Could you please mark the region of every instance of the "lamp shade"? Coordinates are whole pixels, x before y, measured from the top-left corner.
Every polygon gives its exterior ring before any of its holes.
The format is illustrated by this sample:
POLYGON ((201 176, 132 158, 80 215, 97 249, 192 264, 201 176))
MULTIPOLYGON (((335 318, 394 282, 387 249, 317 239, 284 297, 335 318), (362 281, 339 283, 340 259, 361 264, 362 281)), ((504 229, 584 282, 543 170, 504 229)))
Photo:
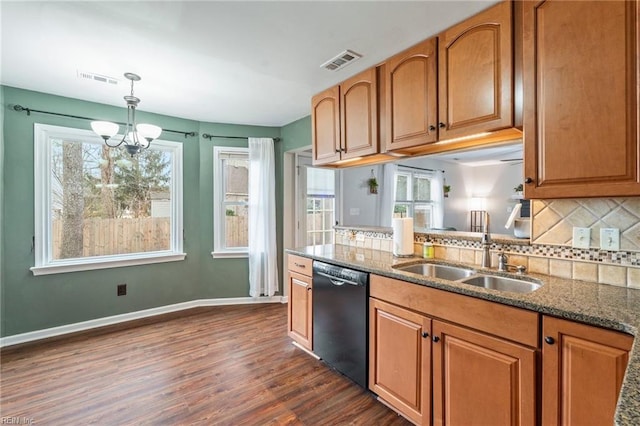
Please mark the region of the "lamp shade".
POLYGON ((117 124, 111 122, 101 121, 92 121, 91 124, 92 130, 97 134, 103 138, 107 139, 113 136, 118 132, 119 128, 117 124))
POLYGON ((162 131, 161 127, 155 125, 142 123, 143 124, 136 124, 136 128, 139 134, 149 141, 151 141, 159 137, 162 131))

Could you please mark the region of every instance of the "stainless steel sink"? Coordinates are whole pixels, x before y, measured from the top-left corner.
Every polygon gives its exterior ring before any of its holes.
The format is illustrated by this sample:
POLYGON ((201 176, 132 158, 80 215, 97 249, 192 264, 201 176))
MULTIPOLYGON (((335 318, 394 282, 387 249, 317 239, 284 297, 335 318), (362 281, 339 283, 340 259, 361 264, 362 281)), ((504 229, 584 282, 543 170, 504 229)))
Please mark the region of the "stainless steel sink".
POLYGON ((542 284, 534 282, 497 276, 485 275, 476 275, 469 278, 459 280, 459 282, 476 286, 502 291, 518 293, 530 293, 540 288, 542 284))
POLYGON ((453 281, 461 280, 461 279, 469 277, 474 274, 473 270, 466 269, 458 267, 427 263, 417 264, 405 266, 398 266, 396 269, 417 274, 453 281))

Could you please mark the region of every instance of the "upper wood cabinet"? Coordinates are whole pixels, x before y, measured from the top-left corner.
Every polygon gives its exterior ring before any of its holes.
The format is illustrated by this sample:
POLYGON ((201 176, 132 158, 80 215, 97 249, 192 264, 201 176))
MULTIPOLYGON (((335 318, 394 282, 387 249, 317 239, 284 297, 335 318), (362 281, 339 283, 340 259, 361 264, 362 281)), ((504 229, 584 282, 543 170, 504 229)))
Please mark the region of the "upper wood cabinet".
POLYGON ((377 94, 377 74, 375 68, 371 68, 347 80, 338 86, 329 89, 317 95, 312 98, 312 141, 314 157, 313 164, 319 165, 378 153, 378 117, 377 94))
POLYGON ((549 0, 524 3, 524 38, 525 140, 525 198, 545 198, 635 196, 640 195, 638 112, 638 1, 568 1, 549 0))
POLYGON ((505 1, 478 14, 448 29, 441 34, 438 41, 439 83, 439 140, 448 139, 501 129, 514 126, 514 66, 512 12, 512 2, 505 1))
POLYGON ((316 95, 312 99, 312 140, 313 164, 324 164, 340 160, 341 156, 340 127, 340 95, 339 86, 335 86, 316 95))
POLYGON ((432 38, 392 57, 384 65, 384 84, 385 124, 386 134, 384 138, 386 151, 411 147, 436 142, 438 137, 437 127, 437 94, 436 39, 432 38))
POLYGON ((614 423, 614 413, 626 368, 633 338, 626 334, 550 317, 543 317, 542 382, 542 424, 550 426, 559 425, 609 425, 614 423))

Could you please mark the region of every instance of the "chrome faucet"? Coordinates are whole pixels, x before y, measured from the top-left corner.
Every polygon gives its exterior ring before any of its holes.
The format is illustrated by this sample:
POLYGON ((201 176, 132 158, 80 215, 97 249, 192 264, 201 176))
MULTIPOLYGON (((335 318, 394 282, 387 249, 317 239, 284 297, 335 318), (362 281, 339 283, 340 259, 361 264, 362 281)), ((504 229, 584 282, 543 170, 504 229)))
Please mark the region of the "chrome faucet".
POLYGON ((490 252, 491 240, 489 229, 490 228, 489 224, 490 218, 488 212, 485 212, 483 232, 481 242, 483 253, 482 262, 481 267, 491 268, 491 256, 490 252))
POLYGON ((504 272, 508 272, 509 268, 513 268, 517 274, 524 274, 526 271, 526 267, 523 265, 512 265, 508 264, 508 256, 502 252, 498 254, 498 271, 504 272))

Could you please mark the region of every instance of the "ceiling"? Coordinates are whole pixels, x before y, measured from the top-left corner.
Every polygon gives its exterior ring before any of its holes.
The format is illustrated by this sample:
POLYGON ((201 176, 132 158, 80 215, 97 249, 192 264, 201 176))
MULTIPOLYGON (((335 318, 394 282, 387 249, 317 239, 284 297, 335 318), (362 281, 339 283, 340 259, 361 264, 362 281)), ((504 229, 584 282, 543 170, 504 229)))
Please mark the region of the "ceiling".
POLYGON ((488 7, 497 1, 257 1, 165 1, 161 2, 141 1, 0 1, 1 37, 0 84, 124 107, 123 96, 129 93, 129 84, 123 77, 124 72, 135 72, 143 78, 135 86, 135 95, 141 98, 140 110, 208 122, 281 126, 310 114, 311 96, 488 7), (363 58, 337 71, 329 71, 319 66, 346 49, 362 54, 363 58), (119 79, 116 85, 78 78, 78 72, 88 72, 119 79))

